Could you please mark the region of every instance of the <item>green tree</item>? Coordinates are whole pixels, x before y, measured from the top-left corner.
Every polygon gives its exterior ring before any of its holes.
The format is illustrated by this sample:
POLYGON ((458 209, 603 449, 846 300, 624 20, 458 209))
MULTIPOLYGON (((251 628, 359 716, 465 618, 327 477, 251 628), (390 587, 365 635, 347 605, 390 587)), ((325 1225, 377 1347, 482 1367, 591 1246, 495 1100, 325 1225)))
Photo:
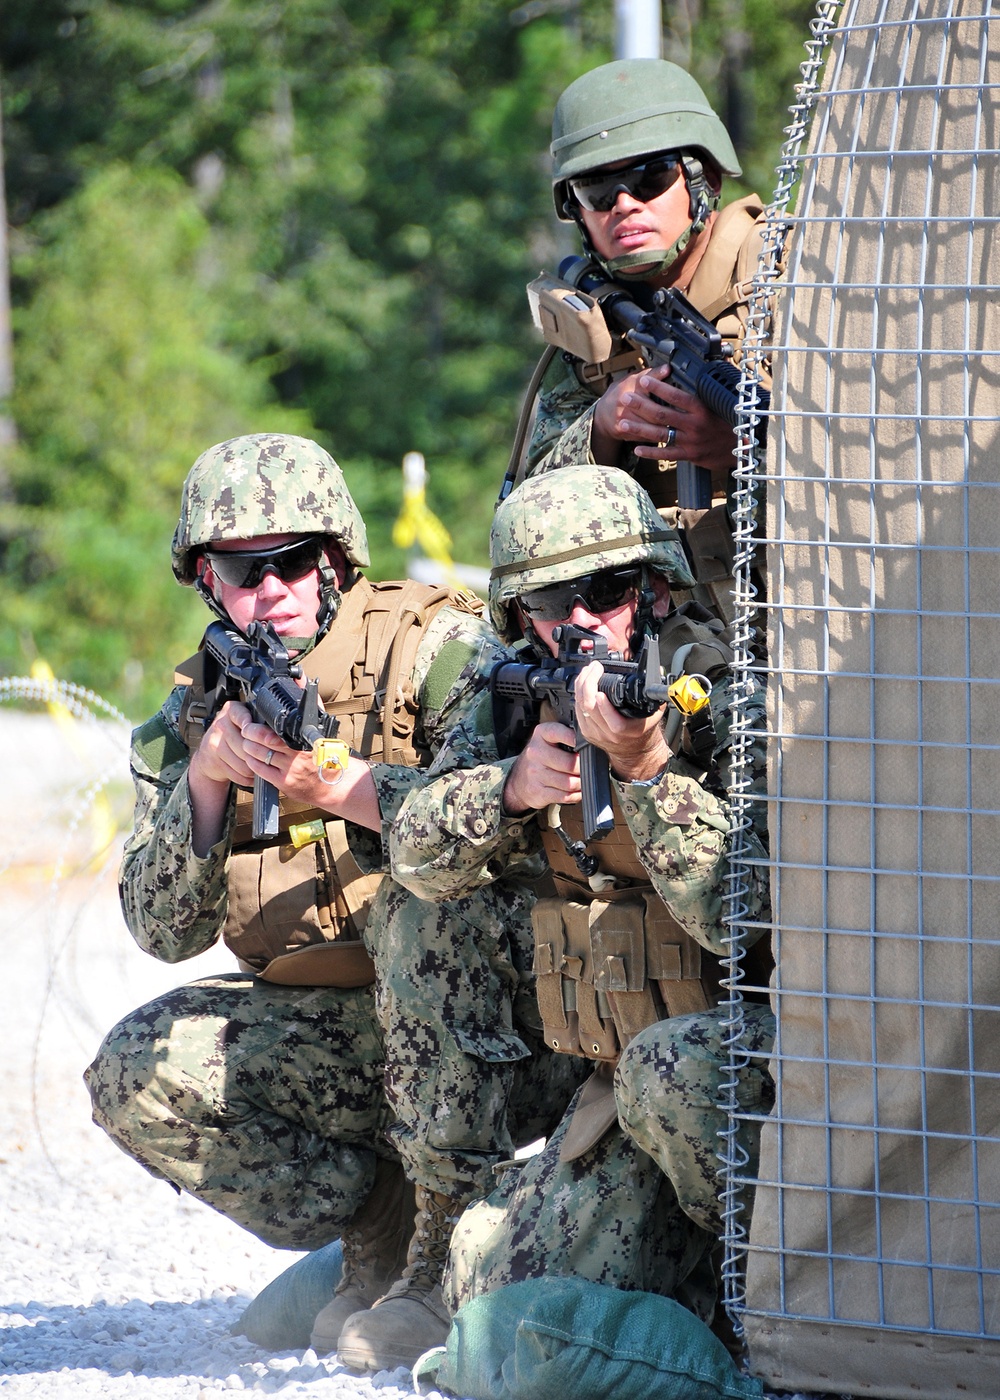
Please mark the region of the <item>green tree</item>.
POLYGON ((274 403, 266 365, 249 364, 225 349, 219 334, 219 310, 198 264, 209 238, 207 226, 182 179, 165 169, 137 172, 113 163, 45 218, 37 248, 19 260, 18 274, 34 292, 15 316, 18 350, 14 409, 24 440, 11 459, 15 504, 2 509, 5 587, 0 604, 0 645, 5 656, 27 662, 37 650, 63 676, 143 701, 162 693, 164 670, 198 639, 191 597, 169 577, 167 550, 183 476, 198 452, 215 440, 268 427, 310 433, 306 417, 274 403))
MULTIPOLYGON (((115 501, 118 522, 146 559, 154 521, 195 452, 223 434, 207 411, 203 439, 185 395, 165 394, 142 430, 143 452, 120 453, 114 433, 137 413, 121 372, 119 314, 98 317, 81 337, 94 363, 76 413, 53 413, 40 364, 52 364, 59 305, 82 306, 92 294, 92 267, 70 253, 70 231, 92 192, 111 168, 142 182, 163 176, 197 232, 188 251, 168 254, 158 231, 134 226, 137 211, 106 212, 109 248, 130 247, 121 270, 124 326, 140 324, 148 282, 177 287, 161 304, 166 338, 208 394, 228 395, 229 421, 279 423, 278 404, 293 412, 341 461, 369 525, 378 573, 392 577, 405 566, 389 534, 401 497, 400 462, 408 449, 423 452, 431 474, 430 505, 452 530, 457 558, 484 563, 493 500, 505 465, 521 394, 539 349, 527 312, 523 285, 573 246, 573 237, 552 218, 546 154, 552 106, 567 81, 612 55, 613 8, 609 0, 512 7, 494 0, 225 0, 5 0, 0 19, 9 196, 15 254, 14 300, 21 309, 15 350, 20 450, 15 499, 31 530, 6 546, 4 581, 34 634, 43 599, 45 617, 74 616, 77 599, 56 600, 69 578, 53 573, 38 521, 74 509, 81 483, 115 501), (177 450, 176 466, 158 468, 155 439, 177 450), (155 277, 140 268, 156 246, 164 253, 155 277), (217 356, 243 388, 224 387, 217 356), (189 340, 166 316, 183 309, 189 340)), ((812 0, 674 0, 664 6, 671 55, 687 63, 737 129, 745 183, 767 196, 812 0)), ((100 666, 65 645, 67 675, 96 677, 115 695, 127 643, 117 640, 100 666)), ((15 626, 0 629, 0 666, 12 666, 15 626)), ((159 322, 148 318, 139 339, 160 336, 159 322)), ((150 612, 162 608, 149 567, 150 612)), ((111 582, 99 569, 91 579, 95 595, 111 582)), ((63 330, 59 364, 72 355, 63 330)), ((105 199, 133 198, 108 185, 105 199)))

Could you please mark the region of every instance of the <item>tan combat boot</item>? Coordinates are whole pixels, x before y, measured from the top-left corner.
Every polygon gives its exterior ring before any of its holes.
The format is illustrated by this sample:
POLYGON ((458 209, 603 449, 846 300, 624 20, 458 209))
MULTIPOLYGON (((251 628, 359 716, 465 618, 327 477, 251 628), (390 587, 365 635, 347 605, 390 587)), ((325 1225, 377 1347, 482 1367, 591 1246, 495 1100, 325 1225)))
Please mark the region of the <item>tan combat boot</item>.
POLYGON ((469 1197, 457 1199, 417 1186, 415 1227, 402 1277, 368 1311, 358 1312, 345 1323, 338 1346, 338 1359, 345 1367, 358 1372, 374 1372, 412 1366, 426 1350, 445 1343, 451 1322, 442 1300, 441 1281, 455 1224, 469 1197))
POLYGON ((415 1206, 413 1185, 407 1181, 401 1164, 379 1158, 374 1183, 370 1194, 342 1232, 343 1270, 333 1298, 320 1312, 313 1323, 310 1345, 319 1356, 336 1350, 341 1331, 348 1318, 370 1307, 401 1274, 405 1266, 415 1206))

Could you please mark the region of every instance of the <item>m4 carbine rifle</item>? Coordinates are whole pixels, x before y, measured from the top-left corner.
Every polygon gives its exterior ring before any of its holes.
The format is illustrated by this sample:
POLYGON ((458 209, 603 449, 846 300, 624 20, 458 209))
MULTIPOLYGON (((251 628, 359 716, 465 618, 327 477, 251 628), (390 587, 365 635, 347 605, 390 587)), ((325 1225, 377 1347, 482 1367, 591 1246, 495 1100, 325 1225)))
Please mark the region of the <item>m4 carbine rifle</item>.
MULTIPOLYGON (((320 706, 317 681, 309 678, 304 687, 297 683, 303 672, 290 658, 287 649, 270 623, 262 621, 250 623, 245 636, 216 620, 207 629, 203 642, 205 689, 209 724, 227 700, 239 701, 248 708, 254 721, 265 725, 291 748, 312 752, 320 771, 344 770, 349 752, 348 746, 335 738, 338 721, 320 706)), ((254 839, 276 835, 279 829, 279 789, 259 775, 255 775, 253 790, 252 834, 254 839)))
MULTIPOLYGON (((584 257, 569 257, 559 265, 559 280, 542 277, 528 287, 535 320, 550 344, 559 345, 586 358, 585 345, 593 346, 593 317, 599 307, 608 331, 638 350, 649 368, 670 365, 670 384, 698 397, 715 414, 735 428, 740 425, 739 405, 741 372, 732 364, 732 345, 679 291, 668 287, 655 291, 653 310, 643 310, 621 284, 610 281, 598 264, 584 257)), ((677 502, 682 508, 703 509, 712 506, 711 472, 692 463, 680 462, 677 471, 677 502)), ((760 443, 764 439, 770 396, 767 390, 758 385, 754 429, 760 443)))
POLYGON ((685 713, 693 713, 707 704, 712 687, 706 677, 686 675, 664 680, 656 639, 646 637, 636 661, 628 661, 609 651, 606 638, 589 629, 566 623, 555 629, 552 637, 558 644, 558 654, 535 663, 501 662, 494 667, 490 677, 498 749, 502 758, 520 751, 539 719, 542 702, 548 701, 554 718, 574 731, 574 751, 579 754, 582 796, 583 842, 572 842, 560 825, 555 828, 582 873, 589 877, 598 869, 598 860, 584 849, 587 843, 606 836, 614 826, 608 754, 583 738, 577 721, 574 689, 577 676, 591 661, 601 662, 604 672, 597 687, 620 713, 632 717, 651 717, 668 699, 685 713))

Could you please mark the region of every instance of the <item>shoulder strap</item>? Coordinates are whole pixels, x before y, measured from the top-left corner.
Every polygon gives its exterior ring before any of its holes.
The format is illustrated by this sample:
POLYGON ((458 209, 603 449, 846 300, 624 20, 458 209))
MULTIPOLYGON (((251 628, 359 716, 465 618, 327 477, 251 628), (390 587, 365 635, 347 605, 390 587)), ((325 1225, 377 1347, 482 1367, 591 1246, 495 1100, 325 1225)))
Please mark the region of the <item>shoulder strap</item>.
POLYGON ((689 300, 710 320, 715 320, 727 307, 744 298, 745 290, 741 285, 755 270, 762 232, 759 226, 762 213, 762 205, 758 196, 751 195, 729 205, 719 214, 705 253, 692 279, 688 292, 689 300))
POLYGON ((500 490, 499 501, 504 500, 511 490, 524 479, 525 471, 524 453, 537 409, 537 399, 542 382, 557 352, 558 346, 547 344, 536 366, 523 396, 507 468, 500 490))
POLYGON ((304 669, 318 677, 328 712, 343 717, 356 716, 356 746, 368 758, 370 740, 361 738, 362 732, 371 735, 370 720, 375 720, 382 739, 381 762, 417 762, 416 755, 399 759, 400 745, 412 741, 416 709, 410 681, 421 638, 441 607, 448 605, 470 612, 479 612, 466 595, 450 588, 405 580, 365 584, 364 593, 342 608, 332 630, 308 660, 304 669), (360 719, 363 713, 370 717, 366 723, 360 719))
POLYGON ((336 699, 349 682, 365 636, 365 616, 374 588, 362 575, 344 596, 340 609, 330 630, 315 649, 303 661, 303 671, 307 676, 318 680, 321 697, 326 701, 336 699))
MULTIPOLYGON (((397 623, 388 636, 388 664, 386 670, 382 719, 383 750, 382 761, 392 763, 395 750, 393 719, 398 701, 404 699, 402 683, 411 677, 420 640, 436 613, 454 597, 452 590, 445 586, 434 587, 408 580, 401 585, 391 585, 400 590, 392 616, 397 623)), ((378 674, 383 669, 379 663, 378 674)))

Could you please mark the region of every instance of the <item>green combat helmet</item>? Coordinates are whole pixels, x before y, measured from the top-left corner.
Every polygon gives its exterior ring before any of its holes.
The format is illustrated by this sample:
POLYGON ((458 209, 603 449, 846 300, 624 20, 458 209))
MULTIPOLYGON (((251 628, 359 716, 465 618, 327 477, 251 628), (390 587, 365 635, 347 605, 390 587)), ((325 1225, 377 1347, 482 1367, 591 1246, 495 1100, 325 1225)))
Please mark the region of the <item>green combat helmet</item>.
MULTIPOLYGON (((220 540, 244 540, 274 534, 323 534, 337 542, 351 565, 361 569, 369 564, 366 528, 346 484, 341 468, 325 450, 311 440, 284 434, 256 434, 231 439, 211 447, 197 458, 183 486, 180 516, 170 549, 174 576, 184 585, 195 585, 211 608, 225 617, 198 575, 197 562, 201 547, 220 540)), ((321 604, 318 635, 325 631, 339 606, 340 596, 332 568, 320 565, 321 604)))
MULTIPOLYGON (((672 248, 659 253, 659 266, 642 274, 647 278, 669 266, 718 205, 718 193, 705 181, 704 158, 725 175, 740 175, 741 168, 728 133, 697 82, 678 65, 659 59, 630 59, 611 62, 582 75, 563 92, 555 107, 551 148, 554 204, 559 219, 578 222, 589 254, 595 256, 568 185, 568 180, 616 162, 635 159, 662 151, 680 151, 690 197, 691 226, 672 248)), ((630 254, 603 264, 612 275, 627 273, 629 266, 650 263, 650 250, 641 255, 630 254)))
POLYGON ((507 643, 517 639, 522 630, 509 605, 522 593, 609 568, 646 565, 678 588, 692 588, 694 581, 677 533, 665 524, 645 490, 626 471, 591 465, 573 465, 527 479, 496 508, 491 531, 490 616, 496 631, 507 643))

